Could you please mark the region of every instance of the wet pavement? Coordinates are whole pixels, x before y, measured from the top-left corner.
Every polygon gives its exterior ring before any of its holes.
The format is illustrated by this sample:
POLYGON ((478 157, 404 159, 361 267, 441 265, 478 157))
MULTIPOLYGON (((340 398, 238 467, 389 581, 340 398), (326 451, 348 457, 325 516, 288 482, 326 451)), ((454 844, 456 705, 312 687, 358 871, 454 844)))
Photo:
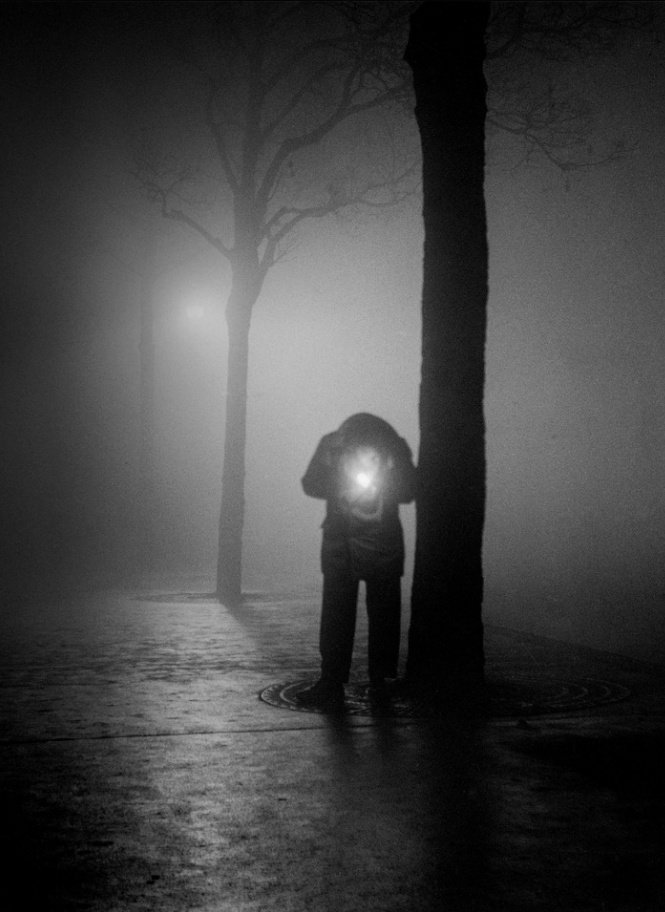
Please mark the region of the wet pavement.
POLYGON ((377 714, 365 700, 363 687, 365 628, 360 620, 348 712, 335 715, 297 711, 288 704, 293 684, 317 678, 318 599, 255 594, 233 612, 188 590, 158 593, 80 593, 76 597, 4 605, 0 646, 0 783, 2 802, 0 908, 8 909, 248 912, 352 912, 592 910, 596 912, 657 912, 665 907, 665 669, 636 661, 491 627, 487 631, 489 698, 487 711, 473 719, 453 710, 429 716, 404 700, 377 714))

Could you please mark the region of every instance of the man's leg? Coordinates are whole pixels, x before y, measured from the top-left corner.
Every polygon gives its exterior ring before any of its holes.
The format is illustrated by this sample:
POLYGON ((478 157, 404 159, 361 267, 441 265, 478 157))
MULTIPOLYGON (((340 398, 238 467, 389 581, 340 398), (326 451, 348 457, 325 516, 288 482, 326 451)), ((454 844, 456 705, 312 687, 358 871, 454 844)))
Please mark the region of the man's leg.
POLYGON ((334 710, 342 710, 344 703, 344 684, 348 681, 351 663, 355 629, 358 588, 358 581, 353 579, 348 573, 324 574, 323 592, 320 627, 321 677, 317 683, 297 695, 296 700, 305 706, 334 710))
POLYGON ((346 683, 349 679, 355 631, 358 590, 358 581, 348 573, 338 572, 324 575, 320 633, 320 651, 322 659, 322 679, 341 684, 346 683))
POLYGON ((380 683, 386 678, 397 678, 400 642, 401 600, 401 577, 392 577, 387 579, 368 580, 366 587, 369 628, 368 657, 368 669, 371 682, 380 683))

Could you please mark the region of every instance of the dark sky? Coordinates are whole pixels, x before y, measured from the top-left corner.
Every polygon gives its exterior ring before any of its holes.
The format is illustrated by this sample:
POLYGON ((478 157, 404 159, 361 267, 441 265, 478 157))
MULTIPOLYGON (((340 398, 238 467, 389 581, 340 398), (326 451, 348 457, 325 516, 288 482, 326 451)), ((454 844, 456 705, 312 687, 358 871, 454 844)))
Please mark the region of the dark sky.
MULTIPOLYGON (((2 5, 2 289, 4 490, 7 506, 3 548, 18 580, 93 575, 122 587, 127 530, 135 498, 138 427, 138 305, 150 248, 156 313, 159 519, 165 563, 181 571, 197 571, 208 586, 214 563, 223 424, 225 337, 222 310, 229 279, 224 267, 175 226, 166 226, 133 184, 128 167, 145 125, 165 124, 163 110, 147 104, 157 71, 169 57, 174 33, 193 34, 206 3, 47 3, 2 5)), ((489 499, 485 554, 488 620, 665 658, 663 547, 665 413, 663 285, 665 277, 665 129, 662 116, 665 79, 662 50, 646 34, 636 34, 606 58, 575 61, 560 71, 587 98, 595 119, 593 143, 624 139, 627 154, 611 165, 565 176, 542 161, 517 166, 490 136, 487 196, 490 239, 490 308, 487 397, 489 499)), ((323 506, 302 496, 299 480, 318 438, 356 410, 373 410, 392 421, 417 452, 421 230, 418 199, 386 219, 334 220, 316 226, 271 274, 257 307, 252 334, 247 466, 246 585, 250 588, 315 591, 318 581, 318 530, 323 506)), ((407 541, 412 549, 413 508, 406 508, 407 541)), ((162 84, 178 85, 172 69, 162 84)))

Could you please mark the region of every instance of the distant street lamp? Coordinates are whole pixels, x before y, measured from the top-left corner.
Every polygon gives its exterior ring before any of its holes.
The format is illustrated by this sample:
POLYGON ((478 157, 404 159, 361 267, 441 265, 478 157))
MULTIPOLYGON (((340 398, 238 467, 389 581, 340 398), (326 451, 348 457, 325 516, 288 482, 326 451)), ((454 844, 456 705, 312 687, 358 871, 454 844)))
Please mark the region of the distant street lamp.
POLYGON ((185 308, 185 314, 188 320, 192 322, 198 322, 205 316, 205 309, 203 305, 198 303, 190 303, 185 308))

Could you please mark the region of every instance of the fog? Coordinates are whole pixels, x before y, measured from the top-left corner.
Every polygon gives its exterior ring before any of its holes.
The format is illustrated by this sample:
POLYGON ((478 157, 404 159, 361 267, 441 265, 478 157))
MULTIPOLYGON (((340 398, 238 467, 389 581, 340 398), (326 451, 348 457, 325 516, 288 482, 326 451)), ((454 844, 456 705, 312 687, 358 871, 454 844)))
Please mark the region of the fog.
MULTIPOLYGON (((140 429, 140 302, 148 287, 155 317, 155 567, 143 584, 213 587, 224 428, 227 271, 180 226, 165 222, 131 179, 132 152, 153 112, 137 102, 147 32, 155 62, 163 51, 153 17, 182 17, 201 4, 9 4, 3 41, 5 185, 2 213, 3 363, 2 366, 5 611, 13 611, 18 593, 100 585, 129 590, 137 582, 133 563, 140 429)), ((488 505, 484 553, 487 621, 659 661, 665 661, 664 499, 665 406, 663 289, 665 278, 665 127, 662 116, 665 81, 662 50, 646 36, 635 35, 613 56, 568 66, 596 117, 592 142, 623 138, 626 153, 608 165, 565 175, 543 160, 519 164, 490 139, 486 192, 489 225, 490 283, 486 408, 488 468, 488 505)), ((267 277, 252 323, 248 409, 244 589, 271 593, 316 593, 319 585, 318 550, 323 503, 305 498, 299 482, 319 438, 355 411, 374 411, 395 425, 417 455, 422 241, 420 202, 416 197, 390 213, 350 215, 315 223, 267 277)), ((414 507, 402 508, 407 538, 406 601, 412 568, 414 507)))

